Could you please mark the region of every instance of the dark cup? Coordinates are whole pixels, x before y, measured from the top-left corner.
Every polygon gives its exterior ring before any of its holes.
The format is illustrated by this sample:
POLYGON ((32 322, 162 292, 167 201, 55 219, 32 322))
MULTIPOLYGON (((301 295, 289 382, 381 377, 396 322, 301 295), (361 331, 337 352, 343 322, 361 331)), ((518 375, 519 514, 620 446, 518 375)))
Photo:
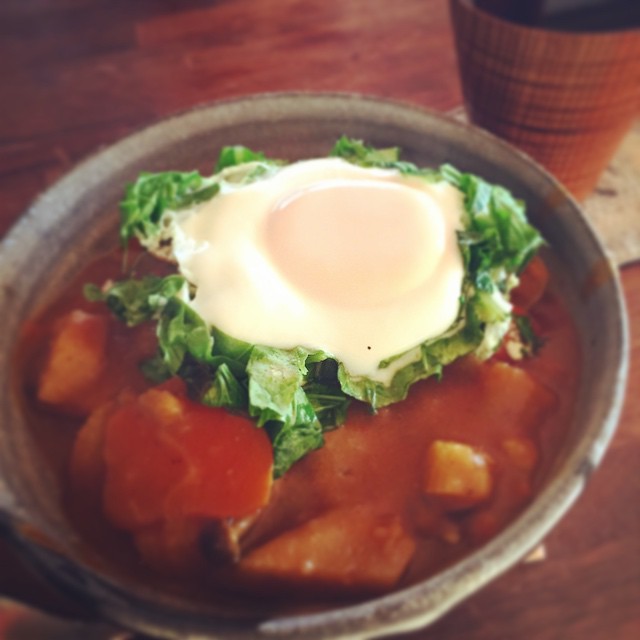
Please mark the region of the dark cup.
POLYGON ((450 0, 450 5, 465 105, 472 122, 494 133, 526 152, 550 171, 579 199, 586 197, 592 190, 640 111, 640 28, 597 31, 568 30, 541 26, 545 24, 539 13, 513 15, 498 1, 450 0))

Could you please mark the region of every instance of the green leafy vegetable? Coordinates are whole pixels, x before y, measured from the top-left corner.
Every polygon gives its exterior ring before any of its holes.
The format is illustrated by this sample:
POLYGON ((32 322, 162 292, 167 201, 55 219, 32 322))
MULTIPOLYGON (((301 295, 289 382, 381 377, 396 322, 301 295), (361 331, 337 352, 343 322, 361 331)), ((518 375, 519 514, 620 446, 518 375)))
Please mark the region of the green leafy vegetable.
POLYGON ((542 346, 544 342, 542 338, 535 333, 530 320, 527 316, 519 315, 514 315, 514 322, 522 343, 525 355, 530 356, 535 355, 542 346))
POLYGON ((448 164, 441 168, 441 175, 464 194, 464 203, 468 218, 466 228, 461 234, 460 243, 470 248, 469 268, 475 272, 474 281, 477 287, 480 280, 492 281, 490 270, 494 268, 502 268, 511 273, 519 273, 544 242, 538 231, 527 222, 524 202, 515 199, 512 194, 502 187, 491 185, 481 178, 472 174, 460 172, 448 164))
POLYGON ((165 211, 179 209, 211 199, 219 190, 219 184, 203 178, 197 171, 187 173, 169 172, 155 174, 143 172, 136 181, 127 187, 125 199, 121 203, 121 217, 120 234, 123 245, 136 235, 147 237, 158 234, 161 217, 165 211))
POLYGON ((265 155, 261 152, 255 152, 244 146, 237 145, 235 146, 227 146, 222 149, 214 170, 215 174, 226 168, 235 166, 251 162, 266 161, 265 155))
POLYGON ((304 386, 304 390, 307 397, 312 406, 316 416, 325 430, 332 429, 341 424, 345 421, 348 407, 350 403, 350 399, 338 385, 325 385, 318 382, 312 382, 304 386))
POLYGON ((370 166, 385 166, 399 162, 400 151, 398 147, 392 147, 380 149, 365 145, 362 141, 349 138, 343 135, 335 144, 329 156, 340 157, 354 164, 370 166))
POLYGON ((235 182, 247 183, 268 175, 270 170, 282 164, 280 161, 267 159, 263 153, 253 151, 243 146, 230 146, 222 148, 212 176, 204 178, 198 171, 182 172, 141 173, 137 180, 127 186, 125 197, 120 204, 121 217, 120 232, 121 241, 125 246, 131 238, 137 237, 143 241, 152 238, 162 237, 161 219, 165 213, 184 209, 212 199, 220 190, 220 184, 223 179, 219 174, 222 170, 236 167, 240 169, 237 174, 226 175, 225 179, 235 182))
POLYGON ((173 375, 178 373, 187 355, 202 363, 209 363, 212 358, 213 338, 209 327, 201 317, 186 303, 175 296, 165 306, 158 322, 157 334, 160 353, 169 373, 173 375))
MULTIPOLYGON (((306 362, 310 354, 307 350, 300 348, 285 350, 257 346, 253 349, 247 368, 249 379, 249 414, 256 419, 259 426, 267 425, 274 445, 274 472, 277 477, 285 472, 290 466, 308 452, 323 445, 323 426, 317 414, 313 403, 303 386, 308 373, 306 362)), ((344 419, 344 415, 337 412, 334 417, 344 419)), ((325 410, 322 417, 328 417, 325 410)))
POLYGON ((164 278, 153 276, 146 276, 140 280, 130 279, 111 284, 104 290, 92 284, 85 285, 84 294, 87 299, 94 302, 105 302, 113 314, 129 326, 135 326, 156 317, 161 309, 185 287, 186 281, 184 277, 179 275, 171 275, 164 278))
POLYGON ((427 179, 439 179, 438 172, 430 168, 422 169, 412 163, 400 160, 400 148, 392 147, 380 149, 366 145, 361 141, 342 136, 336 143, 330 154, 334 157, 339 157, 353 164, 365 167, 371 167, 396 170, 406 175, 414 175, 421 176, 427 179))
POLYGON ((297 403, 301 399, 296 397, 297 390, 300 389, 307 370, 305 364, 307 353, 304 349, 296 349, 289 351, 267 347, 256 346, 252 351, 247 367, 249 379, 250 413, 257 421, 260 426, 273 419, 280 419, 286 423, 291 423, 296 420, 297 403))
POLYGON ((274 421, 267 424, 267 428, 273 444, 274 452, 274 477, 281 477, 294 463, 310 452, 322 446, 324 441, 322 428, 302 388, 298 388, 294 396, 295 419, 290 424, 274 421))
POLYGON ((243 410, 247 407, 248 401, 248 395, 246 387, 241 380, 236 377, 227 363, 221 363, 215 370, 213 374, 213 379, 210 385, 202 395, 201 399, 202 403, 208 406, 216 406, 239 410, 243 410))

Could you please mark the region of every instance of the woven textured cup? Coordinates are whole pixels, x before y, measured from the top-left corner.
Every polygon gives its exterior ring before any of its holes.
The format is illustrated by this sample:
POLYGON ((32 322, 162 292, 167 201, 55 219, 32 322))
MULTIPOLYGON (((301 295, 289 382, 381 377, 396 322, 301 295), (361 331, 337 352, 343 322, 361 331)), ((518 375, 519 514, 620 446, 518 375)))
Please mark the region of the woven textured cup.
POLYGON ((476 7, 473 0, 450 0, 450 4, 464 98, 470 118, 473 122, 514 144, 545 166, 580 199, 588 195, 640 111, 640 29, 625 29, 608 32, 563 32, 525 26, 499 18, 476 7))

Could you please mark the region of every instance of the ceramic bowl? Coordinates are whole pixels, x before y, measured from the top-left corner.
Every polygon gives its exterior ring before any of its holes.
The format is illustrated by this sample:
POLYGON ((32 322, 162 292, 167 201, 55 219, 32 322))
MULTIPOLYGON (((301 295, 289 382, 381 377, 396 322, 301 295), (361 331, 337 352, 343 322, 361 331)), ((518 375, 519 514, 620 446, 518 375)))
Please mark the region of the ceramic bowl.
POLYGON ((60 588, 110 621, 160 637, 273 638, 312 638, 375 637, 425 626, 517 562, 540 541, 570 507, 601 458, 615 428, 623 400, 627 361, 626 317, 617 275, 592 229, 569 194, 530 159, 485 132, 420 108, 362 96, 338 94, 265 94, 201 107, 154 124, 88 159, 42 195, 3 240, 0 255, 0 306, 3 310, 3 330, 0 334, 0 521, 22 553, 60 588), (14 349, 22 322, 48 303, 97 250, 116 241, 117 207, 124 186, 142 171, 201 168, 209 171, 221 145, 243 144, 273 156, 293 159, 326 154, 340 134, 363 139, 374 146, 401 146, 404 158, 426 166, 446 162, 502 184, 528 203, 529 217, 545 236, 553 251, 552 270, 578 326, 585 367, 582 375, 577 406, 566 442, 537 497, 518 519, 485 546, 448 569, 414 586, 361 603, 331 610, 285 615, 242 616, 215 605, 198 605, 148 586, 127 584, 106 567, 90 567, 81 559, 79 541, 61 509, 61 490, 51 469, 43 462, 25 421, 23 400, 13 370, 14 349))

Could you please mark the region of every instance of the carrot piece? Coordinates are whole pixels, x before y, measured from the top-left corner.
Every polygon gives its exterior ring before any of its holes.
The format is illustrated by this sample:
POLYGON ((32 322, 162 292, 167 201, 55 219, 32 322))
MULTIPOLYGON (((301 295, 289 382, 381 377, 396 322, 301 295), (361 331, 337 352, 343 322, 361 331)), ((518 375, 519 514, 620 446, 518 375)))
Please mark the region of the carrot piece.
POLYGON ((173 520, 193 516, 217 518, 245 516, 265 505, 270 495, 273 459, 271 445, 267 435, 248 419, 231 414, 222 409, 205 407, 164 389, 152 389, 118 409, 107 422, 104 454, 107 468, 104 501, 106 514, 115 525, 131 531, 163 520, 173 520))
POLYGON ((105 467, 103 456, 104 437, 106 420, 113 407, 109 404, 100 407, 91 414, 78 433, 75 440, 71 454, 69 471, 70 487, 73 494, 83 505, 94 505, 101 500, 102 487, 104 483, 105 467))
POLYGON ((405 530, 397 515, 381 515, 366 507, 357 507, 332 510, 278 536, 252 551, 239 564, 239 575, 254 586, 273 585, 273 581, 291 588, 375 592, 391 588, 399 580, 415 550, 415 541, 405 530))
POLYGON ((49 351, 38 386, 38 397, 41 401, 75 411, 84 412, 86 408, 86 392, 99 380, 105 365, 105 356, 108 333, 108 320, 106 316, 90 314, 78 309, 61 318, 54 332, 49 351))
POLYGON ((514 436, 505 439, 502 443, 502 449, 507 455, 511 463, 517 468, 524 471, 532 471, 535 467, 538 461, 538 449, 533 441, 529 438, 521 436, 514 436))
POLYGON ((76 435, 71 453, 69 465, 69 476, 70 488, 74 495, 85 504, 100 505, 106 470, 103 452, 107 420, 122 403, 131 401, 134 396, 128 392, 123 392, 116 399, 105 403, 93 410, 76 435))
POLYGON ((438 440, 433 442, 427 450, 423 489, 426 494, 439 498, 446 510, 464 509, 482 502, 490 496, 493 486, 493 480, 488 457, 471 446, 461 443, 438 440))

